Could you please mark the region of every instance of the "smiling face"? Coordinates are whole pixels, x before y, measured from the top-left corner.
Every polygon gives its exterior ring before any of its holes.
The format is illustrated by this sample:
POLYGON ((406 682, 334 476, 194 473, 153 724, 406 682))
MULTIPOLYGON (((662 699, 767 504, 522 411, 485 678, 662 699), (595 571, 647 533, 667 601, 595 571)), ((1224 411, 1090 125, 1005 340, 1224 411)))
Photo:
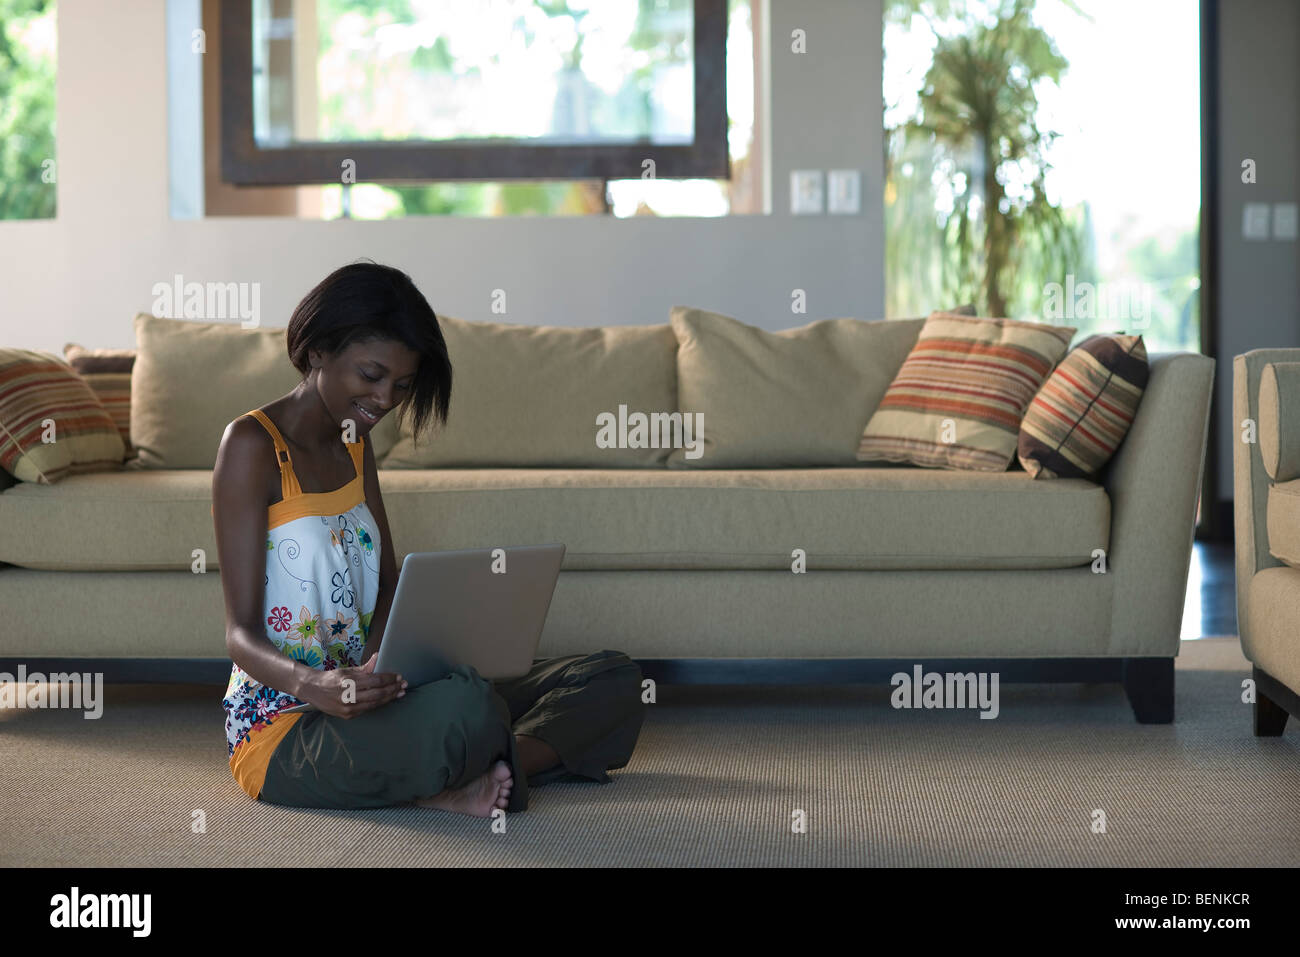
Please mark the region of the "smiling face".
POLYGON ((312 365, 317 373, 316 388, 332 419, 341 426, 346 418, 355 421, 357 435, 367 435, 380 419, 409 396, 414 386, 414 377, 419 365, 419 355, 403 343, 393 339, 375 339, 350 344, 336 355, 327 355, 312 351, 311 356, 312 365))

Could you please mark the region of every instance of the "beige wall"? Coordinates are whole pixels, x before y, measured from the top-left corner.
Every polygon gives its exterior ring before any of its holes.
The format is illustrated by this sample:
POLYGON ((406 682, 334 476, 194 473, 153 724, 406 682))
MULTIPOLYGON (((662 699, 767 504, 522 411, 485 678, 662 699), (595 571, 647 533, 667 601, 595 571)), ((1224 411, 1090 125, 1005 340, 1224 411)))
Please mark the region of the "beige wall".
POLYGON ((58 0, 58 218, 42 222, 0 222, 0 278, 4 278, 5 304, 0 313, 0 341, 9 346, 59 351, 67 340, 104 348, 132 346, 131 315, 151 309, 151 287, 180 273, 188 281, 261 282, 262 324, 283 327, 299 298, 329 270, 362 255, 409 271, 437 311, 468 318, 496 318, 519 323, 580 325, 666 322, 670 305, 681 303, 722 311, 774 330, 829 316, 877 317, 883 314, 882 174, 880 0, 773 0, 771 18, 773 215, 691 219, 524 218, 504 219, 418 218, 392 222, 314 221, 266 217, 170 221, 168 209, 165 0, 58 0), (862 171, 863 214, 856 216, 791 217, 788 213, 790 169, 854 167, 862 171), (808 291, 808 316, 792 316, 789 297, 795 287, 808 291), (808 31, 808 53, 791 54, 789 36, 796 26, 808 31), (507 293, 507 316, 489 314, 490 295, 499 287, 507 293))

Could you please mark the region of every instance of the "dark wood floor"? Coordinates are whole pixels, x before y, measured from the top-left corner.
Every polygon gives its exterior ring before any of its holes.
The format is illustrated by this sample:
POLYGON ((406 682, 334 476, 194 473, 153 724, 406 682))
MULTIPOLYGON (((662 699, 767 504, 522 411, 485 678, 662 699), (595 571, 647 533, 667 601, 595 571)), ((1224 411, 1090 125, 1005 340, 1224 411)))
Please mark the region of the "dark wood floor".
POLYGON ((1237 634, 1234 559, 1234 547, 1230 544, 1195 542, 1190 570, 1182 631, 1183 640, 1237 634))

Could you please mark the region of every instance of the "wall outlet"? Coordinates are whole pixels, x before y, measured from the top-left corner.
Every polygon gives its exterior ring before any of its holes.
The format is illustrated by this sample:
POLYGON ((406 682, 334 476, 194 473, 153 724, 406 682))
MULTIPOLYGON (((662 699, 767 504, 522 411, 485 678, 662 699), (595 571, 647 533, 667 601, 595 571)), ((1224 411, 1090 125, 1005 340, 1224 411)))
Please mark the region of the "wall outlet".
POLYGON ((1297 240, 1300 229, 1300 217, 1296 203, 1292 202, 1285 203, 1274 203, 1273 208, 1273 236, 1274 240, 1291 241, 1297 240))
POLYGON ((860 211, 860 172, 855 169, 843 169, 841 170, 830 170, 828 174, 828 211, 833 214, 857 215, 860 211))
POLYGON ((821 170, 793 170, 791 174, 791 214, 796 215, 816 215, 823 213, 824 197, 824 178, 821 170))
POLYGON ((1242 238, 1246 240, 1267 240, 1269 236, 1270 208, 1268 203, 1244 203, 1243 209, 1242 238))

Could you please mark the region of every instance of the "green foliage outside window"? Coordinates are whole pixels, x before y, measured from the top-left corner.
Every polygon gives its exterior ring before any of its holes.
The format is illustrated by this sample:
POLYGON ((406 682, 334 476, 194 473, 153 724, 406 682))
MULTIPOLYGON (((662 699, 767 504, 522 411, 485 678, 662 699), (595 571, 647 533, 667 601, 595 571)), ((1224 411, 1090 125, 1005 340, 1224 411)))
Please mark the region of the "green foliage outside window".
POLYGON ((56 209, 55 126, 55 60, 52 52, 43 53, 39 44, 32 42, 39 32, 49 37, 54 15, 55 0, 0 0, 0 219, 31 219, 54 218, 56 209))
MULTIPOLYGON (((607 211, 602 182, 451 182, 422 185, 385 185, 380 188, 394 200, 387 214, 390 218, 418 215, 504 216, 578 216, 607 211)), ((647 118, 651 113, 653 65, 686 56, 685 50, 662 50, 662 36, 651 27, 658 0, 637 0, 638 16, 627 42, 630 48, 644 53, 645 65, 627 77, 625 89, 611 110, 596 118, 598 128, 617 133, 634 109, 647 118)), ((318 0, 318 18, 322 24, 332 23, 343 14, 364 16, 377 26, 386 23, 411 23, 416 19, 409 0, 318 0)), ((421 47, 412 54, 411 65, 415 70, 448 73, 460 72, 444 38, 440 38, 430 47, 421 47)), ((346 104, 337 96, 321 100, 320 116, 339 138, 365 138, 345 123, 346 104)), ((533 0, 533 6, 548 17, 571 17, 579 27, 586 10, 568 5, 567 0, 533 0)), ((567 69, 580 74, 583 34, 579 31, 574 45, 566 56, 567 69)), ((321 29, 319 55, 324 57, 332 44, 328 29, 321 29)), ((523 17, 515 25, 529 44, 536 38, 523 17)), ((729 17, 734 15, 752 0, 728 0, 729 17)), ((641 170, 635 170, 628 178, 638 178, 641 170)), ((327 187, 333 193, 343 187, 327 187)))
POLYGON ((1045 82, 1058 84, 1068 65, 1047 34, 1030 19, 1035 0, 1000 0, 991 19, 970 18, 964 3, 941 0, 894 0, 889 13, 904 23, 915 17, 969 16, 970 26, 963 34, 938 36, 914 118, 890 131, 887 199, 892 255, 921 266, 923 280, 947 302, 974 302, 982 315, 1007 316, 1036 310, 1041 299, 1041 278, 1085 270, 1085 223, 1048 199, 1045 178, 1050 166, 1045 155, 1057 134, 1039 127, 1037 87, 1045 82), (941 197, 935 189, 936 178, 948 184, 941 197))
MULTIPOLYGON (((1104 42, 1092 12, 1108 14, 1106 30, 1115 30, 1114 10, 1081 0, 885 0, 887 89, 886 176, 884 203, 886 246, 886 315, 896 317, 918 316, 959 303, 975 303, 979 314, 1073 324, 1081 333, 1140 331, 1154 350, 1199 349, 1199 225, 1194 198, 1157 225, 1121 226, 1100 237, 1094 224, 1094 205, 1106 199, 1114 212, 1105 178, 1084 180, 1095 198, 1066 205, 1052 196, 1052 157, 1089 155, 1094 151, 1115 148, 1106 128, 1090 127, 1092 139, 1064 136, 1046 127, 1040 102, 1049 92, 1059 101, 1071 66, 1053 38, 1034 17, 1040 12, 1060 30, 1075 29, 1104 42), (1085 315, 1055 315, 1048 287, 1089 286, 1143 296, 1142 315, 1092 309, 1085 315), (1098 260, 1101 250, 1110 254, 1105 276, 1098 260)), ((1133 78, 1133 100, 1115 105, 1116 110, 1140 109, 1154 97, 1140 85, 1155 74, 1147 65, 1117 60, 1113 68, 1133 78)), ((1196 16, 1195 2, 1162 0, 1164 17, 1196 16)), ((1195 154, 1185 150, 1167 158, 1172 163, 1197 162, 1195 154)), ((1105 47, 1094 46, 1087 55, 1106 56, 1105 47)), ((1071 183, 1077 193, 1080 182, 1077 168, 1071 183)), ((1180 48, 1181 64, 1191 54, 1180 48)))

